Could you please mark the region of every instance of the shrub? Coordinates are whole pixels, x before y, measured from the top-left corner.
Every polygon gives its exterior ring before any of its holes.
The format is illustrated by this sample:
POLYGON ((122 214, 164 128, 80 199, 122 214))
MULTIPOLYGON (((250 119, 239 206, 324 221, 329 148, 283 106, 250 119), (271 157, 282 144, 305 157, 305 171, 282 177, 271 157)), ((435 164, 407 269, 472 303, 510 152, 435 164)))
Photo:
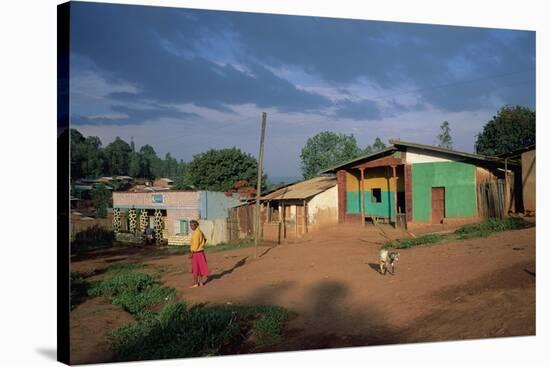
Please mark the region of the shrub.
POLYGON ((141 360, 148 359, 192 357, 222 354, 226 347, 243 341, 246 333, 251 329, 256 341, 256 346, 267 346, 280 340, 285 322, 288 317, 287 311, 280 307, 274 306, 197 306, 189 308, 183 303, 174 303, 165 306, 163 310, 157 314, 134 323, 126 325, 113 331, 109 337, 110 345, 118 360, 141 360))
POLYGON ((426 244, 432 243, 436 243, 441 241, 445 238, 438 234, 430 234, 411 239, 406 239, 398 241, 391 241, 385 244, 383 248, 388 248, 392 247, 398 249, 404 249, 426 244))
POLYGON ((77 252, 84 251, 96 248, 112 246, 114 239, 114 232, 106 229, 97 225, 95 225, 87 229, 76 234, 74 240, 71 244, 71 252, 77 252))
POLYGON ((136 272, 122 272, 109 279, 93 283, 88 292, 92 296, 104 296, 110 299, 113 304, 122 306, 125 310, 139 318, 144 318, 147 314, 145 309, 149 306, 155 305, 174 298, 175 292, 173 288, 162 287, 156 283, 155 278, 148 274, 136 272))
POLYGON ((87 291, 89 284, 84 278, 81 273, 77 272, 71 272, 70 277, 70 285, 71 295, 70 300, 71 306, 71 310, 75 308, 79 304, 83 302, 87 295, 87 291))
POLYGON ((237 314, 220 309, 201 307, 195 307, 188 309, 184 303, 168 304, 158 315, 124 326, 113 331, 108 338, 111 346, 118 360, 134 360, 172 358, 177 358, 218 354, 221 347, 232 339, 239 331, 237 320, 237 314))
POLYGON ((500 219, 492 218, 477 224, 466 225, 456 230, 455 232, 459 237, 460 239, 464 239, 478 237, 484 237, 496 232, 508 230, 512 230, 525 228, 529 226, 527 222, 520 218, 508 218, 500 219))

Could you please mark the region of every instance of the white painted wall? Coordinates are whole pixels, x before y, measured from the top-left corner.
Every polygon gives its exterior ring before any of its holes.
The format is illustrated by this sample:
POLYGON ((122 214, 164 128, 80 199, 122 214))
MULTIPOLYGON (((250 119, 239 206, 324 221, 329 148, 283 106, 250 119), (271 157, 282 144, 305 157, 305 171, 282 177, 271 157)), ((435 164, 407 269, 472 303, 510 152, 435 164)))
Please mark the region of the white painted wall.
POLYGON ((205 236, 207 240, 206 245, 216 245, 220 243, 228 241, 227 230, 227 223, 226 219, 202 220, 202 218, 199 222, 199 226, 205 236))
POLYGON ((308 225, 324 224, 333 223, 337 223, 338 219, 338 195, 337 186, 335 186, 313 197, 308 203, 308 225))
POLYGON ((407 148, 406 154, 406 163, 409 164, 421 163, 444 162, 448 162, 452 160, 440 157, 427 154, 423 151, 407 148))

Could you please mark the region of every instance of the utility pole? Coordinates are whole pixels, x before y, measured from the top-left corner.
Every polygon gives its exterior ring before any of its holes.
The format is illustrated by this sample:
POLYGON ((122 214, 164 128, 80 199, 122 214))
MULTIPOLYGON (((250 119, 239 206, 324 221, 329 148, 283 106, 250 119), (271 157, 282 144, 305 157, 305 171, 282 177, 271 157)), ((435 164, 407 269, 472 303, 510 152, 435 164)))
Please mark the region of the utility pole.
POLYGON ((257 258, 257 253, 258 239, 261 233, 260 228, 260 209, 261 187, 262 179, 263 159, 264 145, 264 141, 266 122, 266 112, 262 112, 262 121, 261 130, 260 145, 258 165, 258 171, 256 199, 255 238, 255 251, 254 258, 257 258))

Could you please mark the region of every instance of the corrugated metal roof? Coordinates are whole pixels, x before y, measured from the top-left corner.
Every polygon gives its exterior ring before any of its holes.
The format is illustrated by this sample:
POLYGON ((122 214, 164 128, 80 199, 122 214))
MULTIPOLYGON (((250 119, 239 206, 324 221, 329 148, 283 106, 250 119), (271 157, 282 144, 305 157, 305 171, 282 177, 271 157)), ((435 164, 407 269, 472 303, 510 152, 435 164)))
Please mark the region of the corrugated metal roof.
POLYGON ((263 196, 260 200, 291 200, 306 199, 325 191, 330 188, 336 185, 336 177, 326 177, 322 176, 290 185, 263 196))
POLYGON ((361 161, 368 161, 377 159, 383 156, 392 154, 396 151, 405 151, 409 148, 415 148, 413 149, 423 150, 427 152, 443 154, 473 161, 491 163, 500 165, 504 165, 504 160, 498 157, 493 157, 469 153, 433 146, 396 140, 390 140, 389 142, 392 146, 378 152, 359 157, 349 161, 330 168, 325 169, 320 173, 332 173, 341 168, 355 164, 361 161))

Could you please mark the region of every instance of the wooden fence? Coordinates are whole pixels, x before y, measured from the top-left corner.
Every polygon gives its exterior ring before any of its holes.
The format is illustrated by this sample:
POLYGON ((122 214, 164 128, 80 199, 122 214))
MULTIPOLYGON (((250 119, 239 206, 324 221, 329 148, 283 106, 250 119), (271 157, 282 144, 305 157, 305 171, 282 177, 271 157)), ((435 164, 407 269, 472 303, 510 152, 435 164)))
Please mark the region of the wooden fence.
MULTIPOLYGON (((84 231, 94 226, 98 226, 103 228, 107 230, 113 230, 113 224, 111 218, 96 218, 92 220, 78 220, 70 222, 70 240, 73 241, 77 233, 84 231)), ((128 231, 128 227, 127 220, 122 216, 121 225, 121 231, 128 231)))
POLYGON ((505 214, 505 203, 506 199, 505 190, 505 185, 504 180, 500 179, 499 180, 482 182, 477 185, 478 209, 478 216, 486 218, 503 218, 505 214))

